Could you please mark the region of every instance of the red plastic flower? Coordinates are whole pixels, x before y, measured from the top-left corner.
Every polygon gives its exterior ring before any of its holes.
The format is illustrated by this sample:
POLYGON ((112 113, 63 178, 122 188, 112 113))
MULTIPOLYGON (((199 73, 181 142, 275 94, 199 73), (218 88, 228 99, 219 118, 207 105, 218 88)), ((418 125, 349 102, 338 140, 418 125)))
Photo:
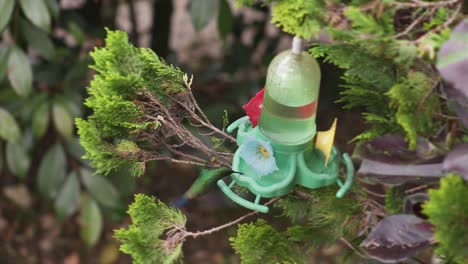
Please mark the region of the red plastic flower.
POLYGON ((245 110, 248 117, 253 127, 257 126, 259 118, 261 114, 263 102, 264 92, 264 88, 258 92, 255 96, 251 98, 249 102, 243 106, 244 111, 245 110))

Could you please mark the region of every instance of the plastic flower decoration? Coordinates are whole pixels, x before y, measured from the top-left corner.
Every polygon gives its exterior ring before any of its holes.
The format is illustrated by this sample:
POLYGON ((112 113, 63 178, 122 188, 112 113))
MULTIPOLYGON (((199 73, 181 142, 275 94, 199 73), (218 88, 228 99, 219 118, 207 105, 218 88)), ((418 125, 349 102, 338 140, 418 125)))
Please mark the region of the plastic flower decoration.
POLYGON ((270 174, 278 169, 272 146, 268 142, 252 137, 247 137, 241 147, 240 151, 240 155, 243 160, 253 169, 258 176, 264 176, 270 174))
POLYGON ((255 96, 251 98, 249 102, 243 106, 243 108, 246 112, 247 117, 248 116, 253 128, 254 127, 257 126, 259 118, 261 114, 263 102, 264 92, 264 88, 258 92, 255 96))

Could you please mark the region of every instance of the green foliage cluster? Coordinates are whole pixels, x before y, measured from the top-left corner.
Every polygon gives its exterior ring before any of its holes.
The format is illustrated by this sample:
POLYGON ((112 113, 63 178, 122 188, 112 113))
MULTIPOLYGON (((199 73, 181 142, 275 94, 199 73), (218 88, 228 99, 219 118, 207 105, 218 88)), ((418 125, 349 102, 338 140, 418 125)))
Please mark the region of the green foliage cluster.
POLYGON ((167 206, 159 200, 155 202, 155 198, 141 194, 137 194, 134 201, 129 207, 128 212, 132 220, 132 224, 126 229, 120 229, 115 232, 116 238, 120 240, 122 244, 120 248, 123 252, 131 255, 135 264, 145 264, 162 263, 167 264, 180 262, 182 254, 182 243, 174 245, 167 245, 162 238, 166 232, 171 229, 176 225, 184 228, 186 221, 185 215, 177 210, 167 206))
POLYGON ((378 17, 363 13, 359 8, 349 5, 344 14, 351 24, 351 30, 343 30, 336 28, 328 29, 331 35, 338 43, 317 45, 310 50, 311 54, 318 58, 323 57, 325 62, 331 63, 345 70, 343 75, 342 96, 339 100, 347 109, 356 108, 364 108, 363 117, 371 125, 370 129, 355 138, 359 140, 369 140, 388 133, 405 133, 411 149, 415 149, 417 136, 427 136, 434 132, 434 125, 437 121, 434 113, 440 112, 440 105, 437 97, 434 93, 435 80, 430 76, 435 72, 421 72, 420 67, 421 61, 417 58, 417 47, 405 40, 396 40, 393 19, 394 11, 389 11, 378 17))
POLYGON ((423 136, 430 136, 436 128, 434 123, 433 112, 440 112, 439 101, 437 97, 433 94, 433 84, 428 76, 420 72, 409 72, 407 77, 395 84, 387 93, 391 100, 389 105, 396 110, 395 117, 396 117, 396 121, 405 131, 411 149, 415 149, 418 135, 423 136))
POLYGON ((138 147, 131 149, 125 148, 125 143, 137 141, 138 133, 149 128, 157 128, 160 123, 156 120, 148 120, 136 102, 139 96, 150 93, 164 103, 169 102, 169 97, 186 90, 183 77, 184 73, 177 68, 168 65, 151 50, 143 48, 136 48, 129 43, 127 34, 122 31, 108 31, 105 47, 97 49, 90 54, 95 64, 91 66, 96 72, 88 90, 90 95, 84 104, 95 111, 87 120, 77 119, 77 125, 81 143, 87 151, 86 157, 92 160, 92 165, 97 168, 99 172, 106 173, 121 168, 129 168, 134 175, 141 175, 144 170, 144 164, 127 156, 138 149, 138 147))
MULTIPOLYGON (((301 190, 312 197, 307 199, 297 197, 293 194, 285 197, 278 202, 278 206, 283 210, 283 214, 291 220, 294 225, 289 229, 295 241, 302 241, 308 250, 324 245, 329 245, 336 242, 339 238, 348 236, 355 233, 360 218, 355 216, 362 212, 362 207, 357 197, 349 197, 345 199, 340 199, 336 197, 337 188, 333 186, 310 190, 301 190)), ((354 192, 359 193, 358 189, 354 188, 354 192)))
POLYGON ((437 251, 439 254, 458 263, 466 263, 468 260, 468 230, 467 226, 468 220, 468 184, 458 175, 452 174, 445 177, 441 180, 439 189, 433 189, 429 191, 430 200, 423 205, 423 212, 429 217, 429 221, 435 226, 435 239, 439 244, 437 251))
POLYGON ((242 263, 248 264, 263 263, 300 263, 304 261, 302 258, 300 253, 287 232, 279 232, 273 227, 267 224, 265 220, 260 219, 253 223, 241 224, 238 228, 236 237, 231 237, 230 240, 231 244, 238 254, 240 255, 242 263))
MULTIPOLYGON (((325 26, 327 18, 326 5, 326 1, 322 0, 266 0, 263 4, 272 4, 272 15, 271 22, 281 29, 285 32, 307 39, 309 39, 313 36, 317 36, 321 29, 321 28, 325 26)), ((252 6, 258 2, 254 0, 236 0, 236 6, 252 6)))
POLYGON ((292 225, 282 232, 278 231, 263 220, 258 220, 254 223, 240 225, 236 237, 229 238, 236 252, 241 256, 242 263, 257 263, 261 261, 268 263, 302 263, 306 261, 307 255, 300 252, 308 252, 321 246, 331 245, 343 237, 353 238, 360 222, 359 214, 363 209, 357 200, 336 198, 336 187, 325 187, 314 190, 299 190, 310 197, 310 200, 290 194, 283 198, 274 205, 283 211, 283 215, 291 220, 292 225))
POLYGON ((403 211, 403 207, 405 195, 404 191, 406 190, 400 186, 394 186, 389 190, 387 191, 385 199, 385 207, 387 211, 391 214, 397 214, 402 212, 403 211))
POLYGON ((321 0, 282 0, 275 3, 272 8, 272 22, 282 29, 284 31, 291 34, 308 39, 314 35, 318 34, 323 24, 323 21, 326 20, 326 12, 322 12, 325 5, 325 1, 321 0))

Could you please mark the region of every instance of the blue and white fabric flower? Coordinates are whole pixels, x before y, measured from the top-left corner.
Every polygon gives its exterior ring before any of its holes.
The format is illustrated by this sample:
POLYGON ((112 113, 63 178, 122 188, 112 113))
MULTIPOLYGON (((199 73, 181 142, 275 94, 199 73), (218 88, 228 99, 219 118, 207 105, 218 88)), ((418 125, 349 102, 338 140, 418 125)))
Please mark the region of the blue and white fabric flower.
POLYGON ((274 155, 273 149, 269 142, 264 141, 253 137, 247 137, 244 142, 240 148, 240 155, 243 160, 253 169, 258 176, 264 176, 270 174, 278 169, 274 155))

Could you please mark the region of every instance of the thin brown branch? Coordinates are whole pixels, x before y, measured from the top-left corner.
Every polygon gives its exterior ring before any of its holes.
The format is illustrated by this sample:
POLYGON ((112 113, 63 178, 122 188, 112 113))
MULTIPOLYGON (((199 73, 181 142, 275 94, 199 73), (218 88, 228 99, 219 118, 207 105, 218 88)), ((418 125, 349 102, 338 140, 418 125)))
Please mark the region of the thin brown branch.
POLYGON ((303 199, 308 200, 314 200, 314 197, 312 195, 298 190, 294 190, 293 194, 303 199))
POLYGON ((199 112, 204 116, 206 117, 201 118, 191 109, 186 105, 172 97, 171 97, 174 101, 188 112, 193 120, 189 122, 191 123, 190 124, 196 127, 204 127, 209 129, 221 136, 228 139, 233 142, 236 142, 236 139, 230 135, 223 131, 219 129, 210 122, 200 108, 195 100, 192 93, 191 92, 191 88, 189 88, 190 90, 189 95, 191 102, 199 112), (194 124, 192 121, 194 121, 198 122, 198 124, 194 124))
MULTIPOLYGON (((209 167, 229 166, 232 162, 232 154, 217 151, 203 142, 183 125, 180 120, 174 118, 172 113, 157 99, 151 94, 148 93, 143 95, 145 99, 141 104, 145 113, 147 113, 146 119, 157 121, 161 123, 163 127, 165 127, 174 134, 173 137, 178 137, 181 145, 189 146, 195 150, 200 151, 206 155, 204 159, 206 164, 214 163, 209 167)), ((205 125, 213 132, 213 128, 209 124, 203 123, 203 120, 188 106, 176 98, 171 97, 171 99, 185 110, 185 113, 189 114, 191 119, 198 123, 205 125)), ((170 146, 163 140, 152 137, 155 144, 161 144, 167 147, 170 146)), ((183 156, 183 153, 175 148, 168 149, 176 154, 183 156)), ((197 163, 202 161, 194 159, 197 163)), ((193 101, 188 103, 193 105, 193 101)))
MULTIPOLYGON (((260 212, 256 211, 253 211, 240 217, 235 220, 234 220, 223 225, 206 230, 202 231, 193 232, 189 232, 185 231, 186 232, 184 236, 184 238, 191 237, 196 238, 202 236, 209 235, 213 233, 217 232, 232 226, 241 222, 247 218, 258 214, 260 212)), ((274 203, 280 199, 282 197, 276 197, 271 199, 264 205, 269 205, 274 203)))
POLYGON ((368 256, 364 253, 362 253, 358 250, 348 241, 344 238, 340 238, 340 242, 341 241, 348 247, 352 250, 359 256, 362 258, 366 259, 370 259, 372 258, 368 256))
MULTIPOLYGON (((191 102, 197 111, 198 111, 202 118, 198 118, 200 123, 208 128, 209 128, 219 134, 233 142, 236 142, 236 139, 230 135, 222 131, 217 128, 211 123, 209 119, 202 110, 194 97, 191 86, 193 80, 193 76, 191 76, 190 81, 186 75, 185 74, 184 79, 185 85, 189 92, 188 93, 191 102)), ((195 113, 189 109, 186 109, 190 112, 195 113)), ((194 115, 198 117, 196 114, 194 115)), ((178 100, 175 101, 178 102, 178 100)))
POLYGON ((384 194, 380 194, 372 191, 363 186, 363 190, 367 193, 374 196, 381 198, 385 198, 387 196, 384 194))
POLYGON ((426 185, 421 185, 407 190, 406 189, 405 194, 410 194, 421 190, 425 190, 425 189, 429 188, 429 186, 425 184, 426 185))
POLYGON ((395 35, 395 38, 400 38, 410 33, 415 27, 421 23, 426 16, 424 13, 417 18, 403 31, 395 35))

